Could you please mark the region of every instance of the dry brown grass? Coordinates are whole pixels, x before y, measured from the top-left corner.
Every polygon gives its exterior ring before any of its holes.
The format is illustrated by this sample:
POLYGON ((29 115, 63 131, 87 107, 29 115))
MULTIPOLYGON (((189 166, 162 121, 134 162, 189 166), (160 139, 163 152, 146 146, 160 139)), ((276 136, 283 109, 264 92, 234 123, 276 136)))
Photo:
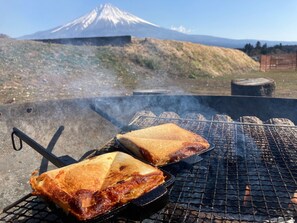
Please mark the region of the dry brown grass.
MULTIPOLYGON (((179 73, 189 76, 197 77, 206 75, 211 76, 220 76, 237 72, 242 73, 244 72, 258 69, 259 65, 258 63, 252 60, 242 52, 238 50, 217 47, 213 47, 186 42, 170 41, 162 41, 153 39, 149 39, 143 42, 136 41, 136 46, 142 44, 149 49, 156 49, 160 57, 165 59, 162 64, 172 65, 170 72, 174 73, 178 69, 179 73)), ((135 52, 141 52, 138 48, 135 52)))
POLYGON ((94 97, 104 95, 128 94, 135 89, 164 88, 180 89, 187 92, 207 91, 208 81, 233 74, 242 75, 249 71, 256 71, 260 65, 241 52, 237 50, 205 46, 191 43, 150 39, 133 39, 133 43, 123 46, 104 46, 100 47, 90 46, 76 46, 52 44, 29 41, 22 41, 3 38, 0 42, 0 103, 6 103, 60 99, 67 98, 94 97))
POLYGON ((105 47, 105 50, 103 54, 97 54, 102 58, 111 58, 107 64, 114 68, 119 72, 126 73, 134 68, 145 68, 140 72, 149 73, 157 73, 169 75, 171 77, 181 77, 198 78, 202 76, 212 76, 216 77, 228 74, 239 73, 243 73, 251 71, 258 70, 259 64, 239 50, 207 46, 185 42, 151 39, 134 39, 132 43, 123 47, 105 47))

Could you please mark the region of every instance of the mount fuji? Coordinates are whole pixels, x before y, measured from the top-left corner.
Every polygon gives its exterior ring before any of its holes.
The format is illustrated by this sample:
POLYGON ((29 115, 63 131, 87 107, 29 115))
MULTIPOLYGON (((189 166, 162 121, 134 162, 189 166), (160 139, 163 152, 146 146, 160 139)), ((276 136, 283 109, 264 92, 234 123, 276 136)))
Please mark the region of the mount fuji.
MULTIPOLYGON (((49 30, 36 32, 36 33, 20 37, 19 39, 49 39, 72 38, 97 37, 112 36, 118 36, 129 35, 142 38, 147 37, 161 39, 185 41, 207 45, 228 47, 235 48, 242 48, 247 43, 256 44, 257 40, 239 40, 203 35, 191 35, 164 28, 144 20, 109 4, 104 4, 97 7, 87 14, 68 23, 49 30)), ((281 41, 264 41, 269 45, 279 44, 281 41)), ((281 42, 290 46, 290 42, 281 42)))
POLYGON ((43 31, 38 32, 33 34, 20 37, 20 39, 43 39, 66 38, 98 37, 105 36, 110 36, 129 35, 137 37, 149 37, 165 39, 173 39, 182 37, 187 35, 182 33, 175 31, 159 27, 159 26, 144 20, 109 4, 104 4, 97 7, 87 14, 72 21, 66 24, 49 30, 43 31))

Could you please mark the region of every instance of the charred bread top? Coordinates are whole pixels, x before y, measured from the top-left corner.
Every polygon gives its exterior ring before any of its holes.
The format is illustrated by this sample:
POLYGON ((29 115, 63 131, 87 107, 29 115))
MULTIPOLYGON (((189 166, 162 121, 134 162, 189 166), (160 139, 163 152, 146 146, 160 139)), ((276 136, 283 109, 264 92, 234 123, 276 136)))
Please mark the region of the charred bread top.
POLYGON ((80 220, 85 220, 93 218, 110 210, 114 207, 118 206, 138 197, 156 187, 164 182, 164 173, 156 168, 142 162, 125 153, 119 152, 111 152, 84 161, 61 168, 49 171, 44 173, 39 176, 31 175, 30 182, 34 194, 44 196, 58 205, 63 208, 65 212, 69 212, 75 216, 80 220))
POLYGON ((116 137, 118 141, 140 158, 144 159, 157 166, 163 165, 185 158, 194 154, 200 153, 208 149, 210 145, 206 139, 201 136, 197 134, 182 128, 177 125, 173 123, 169 123, 133 131, 123 134, 118 134, 116 137))

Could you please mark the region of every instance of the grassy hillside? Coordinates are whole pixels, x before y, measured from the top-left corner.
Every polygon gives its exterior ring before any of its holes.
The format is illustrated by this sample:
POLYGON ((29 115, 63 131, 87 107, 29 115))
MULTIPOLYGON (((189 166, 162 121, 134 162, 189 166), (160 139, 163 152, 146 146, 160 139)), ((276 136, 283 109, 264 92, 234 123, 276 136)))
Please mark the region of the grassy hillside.
POLYGON ((87 46, 76 46, 52 44, 29 41, 24 41, 2 38, 0 42, 0 103, 7 103, 77 97, 90 97, 108 94, 116 95, 129 93, 136 88, 146 88, 169 87, 190 90, 187 85, 179 87, 179 83, 188 82, 199 84, 202 80, 233 74, 241 74, 258 69, 259 64, 255 62, 243 53, 237 50, 206 46, 182 42, 147 39, 134 39, 132 43, 123 47, 117 46, 105 46, 101 47, 87 46))
POLYGON ((151 39, 147 39, 143 40, 135 39, 132 44, 121 47, 115 47, 107 46, 102 48, 97 55, 105 64, 121 73, 129 73, 130 70, 142 68, 144 73, 155 73, 160 74, 165 73, 173 77, 198 78, 202 76, 220 76, 235 73, 244 73, 248 71, 259 69, 259 64, 251 59, 242 52, 238 50, 217 47, 213 47, 185 42, 171 41, 151 39))

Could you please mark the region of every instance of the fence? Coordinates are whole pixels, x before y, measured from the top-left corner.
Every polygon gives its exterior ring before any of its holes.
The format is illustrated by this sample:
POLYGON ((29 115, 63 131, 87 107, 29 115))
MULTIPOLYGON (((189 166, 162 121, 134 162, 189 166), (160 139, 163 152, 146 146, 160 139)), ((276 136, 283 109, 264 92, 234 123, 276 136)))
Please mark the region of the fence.
POLYGON ((261 55, 260 62, 260 70, 266 72, 264 71, 277 70, 297 70, 297 51, 296 53, 286 54, 266 55, 261 55))

